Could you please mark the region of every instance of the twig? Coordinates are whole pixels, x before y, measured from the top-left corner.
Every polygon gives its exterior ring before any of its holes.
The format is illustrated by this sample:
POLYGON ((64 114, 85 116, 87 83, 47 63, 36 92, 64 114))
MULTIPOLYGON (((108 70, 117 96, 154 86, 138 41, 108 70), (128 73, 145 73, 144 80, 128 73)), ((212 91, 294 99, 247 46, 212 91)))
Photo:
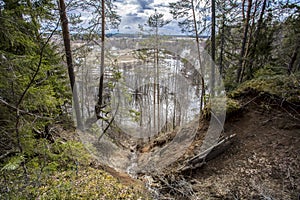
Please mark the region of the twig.
POLYGON ((283 107, 281 107, 289 116, 296 120, 300 120, 300 118, 298 118, 292 114, 286 109, 283 107))
POLYGON ((42 45, 39 57, 39 60, 37 68, 34 73, 33 76, 23 92, 17 104, 16 108, 19 110, 19 106, 22 102, 24 98, 27 93, 27 92, 35 80, 35 79, 38 74, 40 70, 40 68, 42 64, 44 53, 44 51, 46 47, 50 41, 50 40, 54 34, 57 29, 59 25, 59 20, 56 25, 56 28, 52 31, 50 35, 47 39, 45 43, 42 45))
POLYGON ((157 176, 160 181, 164 183, 167 187, 177 192, 178 192, 184 196, 189 198, 190 199, 187 195, 188 194, 186 194, 182 191, 176 188, 171 185, 165 180, 159 176, 157 176))
POLYGON ((258 95, 256 96, 244 104, 240 106, 242 107, 246 107, 245 106, 252 102, 260 96, 258 95))
POLYGON ((0 103, 1 103, 6 106, 10 108, 15 110, 19 110, 20 113, 35 117, 39 118, 46 119, 50 120, 54 118, 42 116, 40 115, 34 114, 30 112, 19 109, 16 107, 10 104, 4 100, 0 97, 0 103))
POLYGON ((108 129, 111 125, 114 120, 119 108, 119 104, 118 102, 116 110, 112 118, 105 129, 104 129, 103 133, 99 136, 98 141, 99 143, 100 141, 108 129))
POLYGON ((4 154, 0 156, 0 160, 1 160, 11 155, 11 154, 15 154, 20 152, 15 150, 11 150, 9 151, 4 154))

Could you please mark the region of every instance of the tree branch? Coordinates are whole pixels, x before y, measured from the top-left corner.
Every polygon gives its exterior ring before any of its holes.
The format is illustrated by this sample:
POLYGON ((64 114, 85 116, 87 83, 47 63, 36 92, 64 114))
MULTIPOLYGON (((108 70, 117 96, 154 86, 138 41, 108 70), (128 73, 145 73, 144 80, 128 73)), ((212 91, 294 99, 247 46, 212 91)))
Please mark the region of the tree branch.
POLYGON ((30 112, 19 109, 16 107, 10 104, 4 100, 3 101, 2 97, 0 97, 0 103, 1 103, 7 107, 14 110, 19 110, 20 113, 24 114, 38 118, 46 119, 50 120, 54 118, 42 116, 40 115, 34 114, 30 112))

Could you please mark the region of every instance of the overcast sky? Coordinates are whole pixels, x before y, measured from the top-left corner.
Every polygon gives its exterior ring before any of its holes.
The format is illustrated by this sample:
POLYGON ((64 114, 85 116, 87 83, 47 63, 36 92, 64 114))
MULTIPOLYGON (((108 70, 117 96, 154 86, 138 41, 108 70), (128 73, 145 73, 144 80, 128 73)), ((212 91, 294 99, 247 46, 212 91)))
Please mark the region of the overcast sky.
MULTIPOLYGON (((121 17, 121 23, 119 27, 119 33, 135 33, 139 31, 138 26, 139 24, 144 25, 151 14, 153 14, 157 8, 157 12, 164 14, 164 19, 171 20, 172 16, 169 11, 169 3, 178 1, 176 0, 114 0, 115 4, 117 7, 117 12, 121 17)), ((160 34, 181 34, 180 28, 178 26, 176 21, 172 20, 172 22, 160 29, 160 34)))

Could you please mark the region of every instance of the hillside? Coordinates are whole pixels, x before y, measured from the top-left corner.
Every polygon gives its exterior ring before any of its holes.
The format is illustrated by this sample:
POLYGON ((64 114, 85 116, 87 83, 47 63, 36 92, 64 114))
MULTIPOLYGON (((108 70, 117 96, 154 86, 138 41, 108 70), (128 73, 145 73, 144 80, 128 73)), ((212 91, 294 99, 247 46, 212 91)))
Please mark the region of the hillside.
MULTIPOLYGON (((240 98, 239 101, 242 107, 239 111, 227 119, 225 125, 225 134, 230 135, 235 134, 236 136, 232 144, 225 152, 214 159, 208 162, 202 167, 180 173, 176 173, 177 166, 166 169, 163 174, 155 176, 154 180, 158 182, 154 184, 160 193, 158 199, 170 198, 181 199, 297 199, 300 192, 299 181, 300 183, 300 137, 299 104, 298 106, 279 101, 268 95, 260 95, 252 91, 240 98)), ((205 125, 200 131, 206 131, 205 125)))
POLYGON ((83 1, 5 0, 0 3, 0 199, 136 199, 269 199, 300 199, 300 6, 299 1, 282 0, 278 1, 257 0, 227 1, 165 0, 83 1))

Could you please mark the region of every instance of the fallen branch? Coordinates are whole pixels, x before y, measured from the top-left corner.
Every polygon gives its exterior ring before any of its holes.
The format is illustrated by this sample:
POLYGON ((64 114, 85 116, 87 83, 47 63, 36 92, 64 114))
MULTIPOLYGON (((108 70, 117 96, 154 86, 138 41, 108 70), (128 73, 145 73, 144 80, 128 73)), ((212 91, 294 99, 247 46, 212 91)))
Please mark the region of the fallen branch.
MULTIPOLYGON (((195 197, 194 191, 193 191, 192 187, 189 187, 187 186, 191 184, 184 180, 174 180, 170 179, 171 183, 170 184, 167 178, 168 177, 159 176, 161 175, 156 175, 155 178, 156 180, 160 181, 160 185, 164 188, 167 188, 176 193, 180 195, 186 199, 194 199, 191 197, 195 197)), ((163 189, 161 188, 157 188, 161 190, 163 189)))
POLYGON ((11 150, 9 151, 8 151, 2 155, 0 156, 0 160, 1 160, 13 154, 21 153, 19 151, 15 150, 11 150))
POLYGON ((178 171, 185 171, 185 170, 198 168, 203 166, 206 162, 211 160, 215 158, 221 154, 226 150, 227 150, 230 145, 231 145, 233 141, 232 139, 237 135, 233 134, 221 140, 216 144, 211 147, 188 160, 185 164, 185 165, 178 169, 178 171))

